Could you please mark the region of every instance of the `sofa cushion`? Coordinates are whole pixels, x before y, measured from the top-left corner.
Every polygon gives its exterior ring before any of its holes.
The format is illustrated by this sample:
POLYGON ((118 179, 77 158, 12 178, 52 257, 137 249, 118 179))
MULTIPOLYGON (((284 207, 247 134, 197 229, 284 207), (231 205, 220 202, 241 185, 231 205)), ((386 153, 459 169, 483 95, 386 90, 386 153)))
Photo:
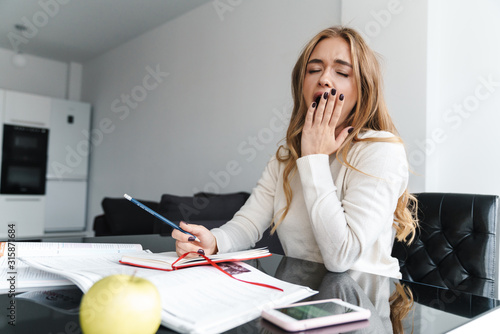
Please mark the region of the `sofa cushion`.
POLYGON ((93 225, 93 229, 95 234, 95 236, 107 236, 111 235, 111 231, 109 226, 106 220, 106 218, 104 214, 103 214, 96 216, 94 219, 93 225))
MULTIPOLYGON (((191 222, 195 224, 202 225, 209 229, 217 228, 233 218, 234 214, 242 207, 250 195, 248 192, 243 192, 224 194, 202 193, 186 197, 167 194, 163 195, 160 202, 159 213, 175 223, 182 221, 191 222)), ((272 253, 284 254, 282 247, 277 234, 270 235, 268 228, 264 233, 261 240, 257 242, 256 247, 262 247, 267 246, 272 253)), ((171 232, 166 224, 157 221, 156 233, 163 235, 169 235, 171 232)))
MULTIPOLYGON (((154 225, 155 217, 145 211, 124 198, 111 198, 105 197, 102 202, 102 206, 104 211, 106 222, 109 227, 111 235, 151 234, 154 233, 154 225)), ((158 210, 158 202, 137 199, 139 201, 153 210, 158 210)))
POLYGON ((191 222, 202 221, 229 221, 234 215, 243 205, 249 197, 249 193, 243 192, 238 193, 224 194, 200 193, 186 197, 167 194, 163 195, 160 202, 159 213, 163 215, 168 219, 176 222, 181 221, 191 222))

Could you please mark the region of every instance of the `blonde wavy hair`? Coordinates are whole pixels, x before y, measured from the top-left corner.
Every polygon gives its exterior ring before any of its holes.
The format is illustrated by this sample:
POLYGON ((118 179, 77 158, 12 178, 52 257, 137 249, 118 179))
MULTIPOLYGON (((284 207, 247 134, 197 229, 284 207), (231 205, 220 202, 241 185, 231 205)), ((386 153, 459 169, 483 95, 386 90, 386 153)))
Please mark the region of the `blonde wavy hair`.
MULTIPOLYGON (((294 103, 290 123, 286 135, 286 145, 281 145, 276 152, 276 158, 281 162, 285 163, 283 188, 286 196, 286 206, 275 215, 272 224, 272 234, 288 213, 293 196, 290 184, 290 180, 296 171, 296 161, 301 155, 301 136, 308 107, 304 99, 302 92, 307 63, 316 45, 324 39, 340 37, 346 41, 350 47, 354 75, 357 85, 357 100, 355 105, 344 121, 344 125, 351 125, 354 129, 336 152, 336 158, 345 165, 356 170, 347 160, 348 151, 353 144, 363 141, 392 142, 402 143, 386 107, 382 89, 382 77, 380 67, 375 54, 356 31, 350 28, 338 26, 334 26, 326 29, 317 34, 304 48, 292 72, 292 95, 294 103), (396 137, 386 138, 359 138, 358 134, 367 130, 386 131, 393 133, 396 137)), ((416 214, 417 210, 417 202, 415 197, 406 190, 398 200, 394 216, 394 225, 397 241, 406 241, 410 244, 413 240, 418 223, 416 214)))
MULTIPOLYGON (((414 311, 413 307, 414 305, 414 298, 411 289, 407 286, 398 282, 399 283, 395 283, 395 290, 391 295, 389 299, 390 309, 390 318, 393 329, 393 334, 405 334, 404 330, 403 321, 412 310, 414 311)), ((411 333, 413 333, 414 323, 414 313, 413 311, 412 320, 412 328, 411 333)))

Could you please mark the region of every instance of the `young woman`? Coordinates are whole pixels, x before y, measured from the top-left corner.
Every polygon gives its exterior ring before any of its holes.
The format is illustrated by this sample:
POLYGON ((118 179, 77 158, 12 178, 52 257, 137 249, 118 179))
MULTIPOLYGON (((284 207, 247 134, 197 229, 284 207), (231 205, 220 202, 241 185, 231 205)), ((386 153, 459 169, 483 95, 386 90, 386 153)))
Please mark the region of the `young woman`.
POLYGON ((324 263, 329 271, 341 272, 351 269, 400 278, 398 260, 391 256, 394 239, 411 241, 417 225, 415 217, 416 202, 407 190, 408 168, 405 150, 387 110, 382 92, 382 80, 378 62, 374 53, 355 30, 343 27, 331 27, 320 32, 305 47, 292 72, 292 92, 294 103, 291 119, 286 136, 286 145, 282 145, 268 164, 247 202, 227 224, 209 231, 202 226, 181 223, 181 227, 197 236, 202 242, 195 242, 193 238, 174 229, 172 235, 176 240, 177 253, 196 252, 207 254, 234 251, 251 248, 269 226, 277 233, 287 256, 324 263))

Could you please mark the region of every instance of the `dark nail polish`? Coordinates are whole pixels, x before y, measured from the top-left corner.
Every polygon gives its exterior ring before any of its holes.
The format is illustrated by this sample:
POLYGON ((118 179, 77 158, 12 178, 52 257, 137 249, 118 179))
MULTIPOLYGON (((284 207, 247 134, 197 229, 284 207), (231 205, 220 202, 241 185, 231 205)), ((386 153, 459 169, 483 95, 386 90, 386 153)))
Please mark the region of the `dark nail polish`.
POLYGON ((344 96, 342 93, 339 97, 339 100, 342 101, 344 100, 344 96))
POLYGON ((336 89, 334 88, 332 88, 331 93, 332 96, 335 96, 336 94, 336 89))
POLYGON ((354 129, 352 126, 350 129, 349 127, 348 133, 352 133, 352 132, 354 129))
POLYGON ((323 98, 326 99, 328 98, 328 92, 326 92, 323 94, 323 98))
POLYGON ((205 253, 203 249, 199 249, 197 252, 198 254, 205 255, 205 253))
POLYGON ((196 240, 195 237, 191 236, 188 238, 188 242, 189 240, 191 242, 196 240))
POLYGON ((312 104, 312 108, 316 108, 316 102, 313 102, 312 104))

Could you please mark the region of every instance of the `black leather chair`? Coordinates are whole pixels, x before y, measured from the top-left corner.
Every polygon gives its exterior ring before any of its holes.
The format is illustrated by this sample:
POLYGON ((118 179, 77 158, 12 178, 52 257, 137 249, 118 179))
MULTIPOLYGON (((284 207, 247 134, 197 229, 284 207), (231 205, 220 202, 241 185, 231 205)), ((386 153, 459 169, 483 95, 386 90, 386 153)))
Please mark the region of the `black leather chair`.
POLYGON ((401 272, 404 279, 471 293, 491 298, 496 298, 498 291, 498 256, 497 223, 499 219, 498 196, 486 195, 440 193, 420 193, 416 195, 419 205, 418 215, 420 224, 415 241, 409 246, 400 242, 395 242, 392 254, 399 259, 401 272))

